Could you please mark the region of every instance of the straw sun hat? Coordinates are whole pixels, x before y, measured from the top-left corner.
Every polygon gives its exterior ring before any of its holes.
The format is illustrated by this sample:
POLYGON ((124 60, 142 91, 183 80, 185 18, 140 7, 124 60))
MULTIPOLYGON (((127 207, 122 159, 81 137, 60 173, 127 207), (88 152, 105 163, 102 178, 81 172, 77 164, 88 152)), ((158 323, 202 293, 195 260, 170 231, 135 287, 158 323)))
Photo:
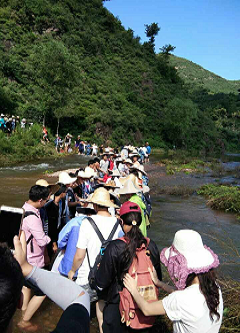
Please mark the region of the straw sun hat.
POLYGON ((121 195, 130 194, 136 194, 142 191, 141 190, 141 189, 135 185, 131 179, 127 179, 129 180, 126 180, 123 186, 119 191, 118 193, 121 195))
POLYGON ((101 187, 97 189, 96 189, 91 197, 86 201, 88 202, 102 206, 110 208, 111 207, 115 208, 119 208, 120 207, 111 202, 110 198, 110 194, 109 193, 105 188, 101 187))
POLYGON ((216 268, 219 264, 218 256, 209 248, 205 245, 203 245, 202 239, 199 233, 193 230, 189 230, 179 230, 175 235, 172 246, 168 248, 165 248, 161 251, 160 258, 163 263, 167 268, 171 278, 174 283, 178 289, 184 289, 186 285, 186 281, 189 274, 194 273, 196 274, 208 272, 212 268, 216 268))
POLYGON ((61 187, 57 184, 50 184, 44 179, 40 179, 36 181, 36 185, 38 185, 44 187, 49 187, 50 190, 52 194, 55 194, 58 190, 61 187))

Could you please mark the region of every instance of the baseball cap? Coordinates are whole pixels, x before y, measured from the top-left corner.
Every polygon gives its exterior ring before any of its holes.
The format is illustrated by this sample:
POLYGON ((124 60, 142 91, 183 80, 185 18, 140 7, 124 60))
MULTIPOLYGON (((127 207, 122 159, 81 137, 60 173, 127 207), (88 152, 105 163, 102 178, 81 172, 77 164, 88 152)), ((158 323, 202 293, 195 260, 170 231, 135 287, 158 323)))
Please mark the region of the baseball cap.
POLYGON ((132 212, 136 212, 141 213, 141 209, 140 208, 137 204, 133 202, 128 201, 124 203, 123 204, 120 209, 120 216, 121 216, 128 213, 132 212))

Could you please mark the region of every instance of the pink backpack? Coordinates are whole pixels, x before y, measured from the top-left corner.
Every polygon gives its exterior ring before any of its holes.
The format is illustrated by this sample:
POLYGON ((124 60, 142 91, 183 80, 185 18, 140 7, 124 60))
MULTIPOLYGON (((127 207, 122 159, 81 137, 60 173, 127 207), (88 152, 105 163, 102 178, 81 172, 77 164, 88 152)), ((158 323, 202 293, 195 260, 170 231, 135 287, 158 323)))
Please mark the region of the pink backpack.
MULTIPOLYGON (((134 258, 128 272, 134 279, 137 273, 137 279, 138 291, 144 298, 148 302, 153 302, 158 300, 158 290, 152 281, 151 276, 148 270, 149 266, 153 271, 153 266, 150 257, 150 253, 148 247, 150 239, 146 238, 147 240, 147 247, 144 243, 140 248, 136 250, 136 254, 137 258, 134 258)), ((121 318, 121 322, 126 324, 126 326, 129 326, 133 329, 142 329, 152 327, 155 321, 156 316, 145 316, 142 312, 138 307, 138 306, 127 289, 124 286, 123 290, 119 292, 120 298, 120 303, 119 307, 121 318)), ((123 238, 119 238, 125 242, 127 241, 123 238)))

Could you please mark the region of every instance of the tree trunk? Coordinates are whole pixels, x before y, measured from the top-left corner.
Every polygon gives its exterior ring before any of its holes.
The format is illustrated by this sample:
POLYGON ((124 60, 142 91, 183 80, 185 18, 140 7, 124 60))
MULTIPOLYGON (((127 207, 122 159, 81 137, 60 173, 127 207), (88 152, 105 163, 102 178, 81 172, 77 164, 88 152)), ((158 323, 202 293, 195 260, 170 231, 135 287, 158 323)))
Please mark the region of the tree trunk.
POLYGON ((57 136, 59 133, 59 128, 60 122, 60 118, 57 118, 57 136))

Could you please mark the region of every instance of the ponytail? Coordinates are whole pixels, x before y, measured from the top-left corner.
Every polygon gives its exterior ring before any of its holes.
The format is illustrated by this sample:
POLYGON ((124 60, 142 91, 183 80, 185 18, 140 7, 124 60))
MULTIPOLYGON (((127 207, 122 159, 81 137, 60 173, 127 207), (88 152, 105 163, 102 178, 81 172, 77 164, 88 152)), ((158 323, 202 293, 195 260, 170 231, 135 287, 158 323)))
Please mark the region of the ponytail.
POLYGON ((124 224, 128 225, 132 225, 131 229, 128 233, 124 235, 124 239, 126 240, 126 246, 123 252, 120 257, 120 262, 121 280, 123 277, 128 271, 136 254, 136 249, 141 247, 143 243, 144 244, 147 245, 147 241, 145 237, 143 235, 139 227, 142 221, 141 214, 142 213, 132 212, 121 216, 122 219, 124 224), (134 220, 136 223, 136 225, 131 224, 134 220))

